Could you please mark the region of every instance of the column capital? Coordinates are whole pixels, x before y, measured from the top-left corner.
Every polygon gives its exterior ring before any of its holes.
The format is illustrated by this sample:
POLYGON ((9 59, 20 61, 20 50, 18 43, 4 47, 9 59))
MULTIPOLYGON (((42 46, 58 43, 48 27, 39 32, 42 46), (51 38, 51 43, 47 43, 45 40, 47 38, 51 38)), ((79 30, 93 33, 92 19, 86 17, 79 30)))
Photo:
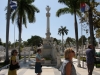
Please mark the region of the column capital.
POLYGON ((46 16, 49 17, 50 17, 50 13, 46 13, 46 16))

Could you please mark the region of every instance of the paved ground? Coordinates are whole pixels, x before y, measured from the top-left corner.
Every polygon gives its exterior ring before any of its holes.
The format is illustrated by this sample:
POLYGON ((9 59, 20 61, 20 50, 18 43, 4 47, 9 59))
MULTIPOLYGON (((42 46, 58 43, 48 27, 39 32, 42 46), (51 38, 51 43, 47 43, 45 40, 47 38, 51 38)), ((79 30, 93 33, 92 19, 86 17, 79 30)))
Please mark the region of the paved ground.
MULTIPOLYGON (((17 71, 17 73, 19 75, 36 75, 34 72, 34 66, 29 66, 30 62, 31 63, 35 61, 33 60, 29 62, 27 60, 26 64, 24 63, 22 62, 24 61, 20 62, 21 67, 22 68, 17 71)), ((60 71, 58 71, 58 69, 54 67, 43 66, 42 70, 43 69, 42 75, 60 75, 60 71)), ((82 68, 78 68, 77 65, 77 59, 75 59, 73 60, 77 73, 77 75, 89 75, 87 74, 86 63, 84 69, 82 68)), ((98 69, 99 68, 95 68, 93 72, 93 75, 100 75, 100 68, 98 69)), ((2 69, 4 70, 0 71, 0 75, 7 75, 8 69, 2 69)), ((63 62, 63 59, 62 60, 63 62)))
MULTIPOLYGON (((76 69, 77 73, 77 75, 88 75, 87 71, 87 67, 85 61, 84 64, 84 68, 80 67, 82 68, 77 67, 77 59, 72 60, 74 61, 74 65, 76 69)), ((98 68, 94 67, 93 75, 100 75, 100 68, 98 68)), ((82 61, 80 62, 81 64, 82 66, 82 61)))

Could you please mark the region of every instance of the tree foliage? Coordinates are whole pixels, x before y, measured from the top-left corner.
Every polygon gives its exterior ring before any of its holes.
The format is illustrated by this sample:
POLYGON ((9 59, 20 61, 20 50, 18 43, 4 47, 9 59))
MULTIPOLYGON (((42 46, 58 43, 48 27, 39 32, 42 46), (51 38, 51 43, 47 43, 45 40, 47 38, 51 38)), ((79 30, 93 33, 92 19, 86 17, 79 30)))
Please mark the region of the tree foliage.
POLYGON ((0 45, 2 45, 2 41, 0 37, 0 45))
POLYGON ((64 36, 65 33, 67 35, 69 30, 65 28, 67 27, 65 26, 66 27, 60 26, 62 27, 58 29, 58 34, 64 36))
POLYGON ((100 28, 99 28, 97 29, 96 30, 96 38, 100 38, 100 28))
POLYGON ((39 36, 38 36, 34 35, 36 36, 31 36, 31 38, 27 40, 28 44, 28 45, 35 46, 41 46, 39 45, 43 43, 43 42, 42 38, 39 36))
MULTIPOLYGON (((100 3, 96 2, 91 2, 90 5, 92 9, 93 15, 92 20, 93 18, 93 23, 94 29, 100 28, 100 13, 97 9, 97 8, 100 4, 100 3)), ((86 12, 84 12, 84 14, 81 19, 81 20, 84 24, 84 21, 88 26, 89 22, 88 20, 89 14, 86 10, 86 12)))
POLYGON ((17 9, 12 11, 11 13, 13 14, 11 14, 12 22, 13 24, 14 20, 16 21, 18 26, 19 32, 21 32, 22 28, 22 24, 26 25, 24 26, 27 27, 26 23, 27 25, 27 21, 28 19, 29 23, 31 23, 35 22, 36 18, 35 20, 35 12, 37 12, 38 14, 39 10, 39 9, 32 4, 34 1, 35 0, 17 0, 17 9))
MULTIPOLYGON (((97 42, 95 36, 94 38, 95 46, 97 46, 97 42)), ((90 45, 90 37, 88 37, 88 41, 90 45)))
POLYGON ((83 0, 58 0, 58 3, 64 4, 66 6, 64 8, 60 8, 56 13, 56 16, 60 17, 59 16, 61 15, 70 13, 72 16, 75 12, 76 11, 77 16, 81 16, 80 7, 80 3, 85 1, 83 0), (75 10, 75 11, 74 12, 74 10, 75 10))
POLYGON ((55 38, 54 37, 53 43, 55 40, 57 44, 60 45, 61 44, 61 40, 59 40, 55 38))
POLYGON ((86 39, 85 35, 82 35, 79 39, 79 46, 82 46, 82 44, 85 45, 87 41, 87 37, 86 39))
POLYGON ((67 37, 66 40, 66 45, 69 45, 70 48, 72 45, 75 45, 75 39, 70 37, 67 37))

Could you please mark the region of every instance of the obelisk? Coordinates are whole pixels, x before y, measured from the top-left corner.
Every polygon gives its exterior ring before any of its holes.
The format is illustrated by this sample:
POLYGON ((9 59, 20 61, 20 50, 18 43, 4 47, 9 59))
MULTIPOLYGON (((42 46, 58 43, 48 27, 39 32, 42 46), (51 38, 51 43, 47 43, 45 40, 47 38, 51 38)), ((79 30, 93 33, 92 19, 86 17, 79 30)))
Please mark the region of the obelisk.
POLYGON ((46 12, 47 22, 47 27, 46 34, 46 38, 49 39, 51 34, 50 31, 50 13, 49 12, 51 8, 48 6, 46 8, 47 14, 46 12))

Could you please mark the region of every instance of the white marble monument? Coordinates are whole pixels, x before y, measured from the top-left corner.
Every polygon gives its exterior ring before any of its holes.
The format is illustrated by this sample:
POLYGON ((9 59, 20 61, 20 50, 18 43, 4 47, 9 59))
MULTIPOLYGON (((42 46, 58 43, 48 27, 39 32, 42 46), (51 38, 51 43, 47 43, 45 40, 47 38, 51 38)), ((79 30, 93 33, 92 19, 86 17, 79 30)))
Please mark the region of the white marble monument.
MULTIPOLYGON (((47 14, 46 12, 47 22, 46 34, 46 38, 43 38, 43 44, 41 48, 42 48, 42 51, 41 56, 45 58, 45 57, 49 57, 51 60, 51 64, 57 64, 57 51, 55 46, 57 45, 54 45, 53 38, 49 36, 51 35, 50 30, 50 13, 49 12, 51 8, 48 6, 46 8, 47 14)), ((45 59, 45 61, 46 61, 46 60, 45 59)))

